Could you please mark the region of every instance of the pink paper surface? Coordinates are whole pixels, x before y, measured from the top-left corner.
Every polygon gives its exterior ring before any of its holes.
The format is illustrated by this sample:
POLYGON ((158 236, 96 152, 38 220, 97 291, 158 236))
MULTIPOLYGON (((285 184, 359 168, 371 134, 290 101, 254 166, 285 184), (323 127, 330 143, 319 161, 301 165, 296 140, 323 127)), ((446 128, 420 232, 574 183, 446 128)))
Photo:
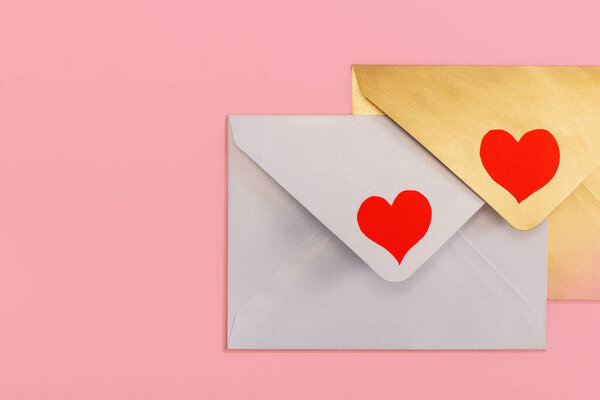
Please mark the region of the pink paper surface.
POLYGON ((600 302, 550 302, 548 308, 548 351, 510 352, 225 351, 225 239, 226 115, 255 113, 306 114, 349 114, 351 108, 350 65, 354 63, 497 64, 563 64, 600 65, 598 5, 591 1, 398 1, 381 3, 352 1, 58 1, 46 2, 15 1, 0 3, 0 348, 0 399, 328 399, 469 398, 595 399, 600 388, 596 363, 600 358, 600 302))

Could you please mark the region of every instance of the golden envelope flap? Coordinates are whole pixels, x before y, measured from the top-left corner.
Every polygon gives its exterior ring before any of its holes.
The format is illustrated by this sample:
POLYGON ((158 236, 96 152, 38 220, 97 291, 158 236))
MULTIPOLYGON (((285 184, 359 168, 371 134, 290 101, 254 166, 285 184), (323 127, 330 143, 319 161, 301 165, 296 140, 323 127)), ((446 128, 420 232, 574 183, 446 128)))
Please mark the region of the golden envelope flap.
POLYGON ((514 227, 523 230, 532 229, 547 217, 600 163, 600 67, 478 66, 423 66, 355 65, 353 69, 354 81, 360 92, 354 91, 355 113, 376 114, 379 109, 392 118, 476 192, 514 227))

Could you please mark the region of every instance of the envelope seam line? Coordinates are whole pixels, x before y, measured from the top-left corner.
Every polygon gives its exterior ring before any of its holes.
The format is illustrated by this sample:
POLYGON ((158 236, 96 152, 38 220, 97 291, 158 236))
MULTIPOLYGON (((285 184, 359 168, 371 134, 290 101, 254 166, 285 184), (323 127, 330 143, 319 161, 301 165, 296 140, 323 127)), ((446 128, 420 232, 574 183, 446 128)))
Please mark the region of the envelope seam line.
POLYGON ((584 183, 586 182, 582 182, 583 187, 599 202, 600 202, 600 198, 584 183))
POLYGON ((231 341, 231 338, 233 334, 234 330, 235 323, 239 312, 256 297, 259 292, 284 268, 290 263, 305 246, 308 243, 316 236, 318 232, 324 228, 322 224, 312 232, 307 239, 302 242, 300 246, 277 268, 273 272, 255 292, 243 303, 239 306, 234 315, 232 319, 230 330, 228 337, 228 345, 231 341))
POLYGON ((525 296, 518 290, 512 284, 507 278, 481 251, 466 235, 459 230, 457 232, 477 253, 482 259, 496 271, 513 291, 533 310, 542 324, 543 324, 543 319, 539 312, 525 296))

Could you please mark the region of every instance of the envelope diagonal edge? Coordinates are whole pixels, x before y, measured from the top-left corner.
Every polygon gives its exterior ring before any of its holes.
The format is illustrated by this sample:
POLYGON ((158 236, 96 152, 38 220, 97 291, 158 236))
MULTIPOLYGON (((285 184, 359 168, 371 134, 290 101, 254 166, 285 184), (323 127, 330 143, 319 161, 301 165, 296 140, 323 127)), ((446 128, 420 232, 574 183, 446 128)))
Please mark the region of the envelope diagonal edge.
POLYGON ((270 275, 266 278, 258 288, 255 293, 250 296, 250 297, 237 307, 233 314, 230 322, 228 325, 228 333, 227 338, 228 344, 231 340, 231 335, 236 322, 236 318, 239 312, 249 303, 254 299, 258 293, 260 293, 264 286, 268 284, 279 271, 284 268, 289 264, 297 257, 300 252, 302 252, 315 236, 319 234, 322 230, 326 229, 322 224, 316 228, 312 234, 302 243, 298 246, 297 250, 292 253, 287 260, 286 260, 280 265, 276 267, 270 275))
POLYGON ((473 243, 460 229, 457 234, 467 242, 477 253, 485 262, 491 268, 498 273, 499 276, 510 286, 512 290, 530 306, 537 316, 541 324, 545 325, 545 311, 543 316, 539 311, 526 296, 523 295, 519 290, 502 272, 495 264, 491 262, 485 254, 476 246, 473 243))
POLYGON ((600 203, 600 167, 595 170, 588 176, 586 178, 582 183, 582 184, 594 197, 600 203))
POLYGON ((456 234, 466 241, 488 266, 495 271, 520 298, 531 307, 544 327, 546 323, 547 269, 547 220, 541 223, 539 229, 535 227, 532 233, 525 233, 513 229, 490 207, 486 205, 456 234), (537 268, 538 271, 531 272, 529 268, 537 268), (493 236, 487 232, 494 229, 493 236), (487 238, 488 233, 494 240, 487 238), (497 243, 503 243, 500 247, 497 243))
POLYGON ((234 144, 255 162, 381 276, 386 280, 397 281, 406 279, 417 269, 482 206, 483 202, 454 175, 387 117, 317 116, 230 116, 234 144), (367 238, 358 227, 357 212, 363 201, 372 196, 384 197, 389 203, 403 190, 418 190, 428 199, 433 209, 431 224, 425 237, 410 249, 399 266, 392 254, 367 238))
MULTIPOLYGON (((255 297, 286 267, 285 257, 277 257, 278 251, 268 251, 269 255, 276 253, 269 261, 274 261, 270 267, 255 255, 249 259, 244 256, 253 255, 253 250, 242 244, 248 240, 234 232, 248 233, 246 229, 261 225, 264 220, 276 219, 282 216, 281 209, 287 217, 287 228, 277 229, 281 235, 271 233, 265 240, 275 240, 283 236, 293 244, 303 243, 310 244, 316 234, 329 231, 318 228, 321 224, 294 199, 275 182, 234 145, 229 137, 229 202, 230 206, 228 244, 230 251, 243 253, 240 259, 228 251, 228 337, 232 332, 232 318, 245 305, 256 301, 255 297), (257 191, 256 195, 263 198, 269 206, 261 207, 245 189, 253 188, 257 191), (233 293, 248 287, 253 288, 254 292, 246 295, 240 302, 233 293), (269 271, 265 274, 258 270, 244 270, 244 265, 247 261, 269 271), (249 206, 254 211, 241 217, 239 212, 244 213, 244 200, 249 201, 249 206), (251 175, 237 176, 243 169, 253 167, 251 175), (252 284, 252 279, 257 275, 261 276, 259 284, 252 284), (259 186, 238 187, 245 182, 250 182, 259 186), (242 198, 242 202, 232 200, 232 196, 242 198), (280 189, 281 195, 274 193, 276 186, 280 189), (244 275, 243 279, 235 279, 238 274, 244 275), (254 223, 247 221, 254 218, 254 223)), ((413 346, 402 346, 409 348, 542 348, 544 342, 540 335, 525 344, 511 344, 500 346, 490 343, 486 345, 468 344, 460 346, 451 346, 447 341, 433 345, 413 343, 413 346)), ((351 252, 354 262, 369 276, 377 282, 381 281, 351 252)), ((304 248, 295 248, 287 253, 288 262, 297 258, 304 248)), ((521 299, 528 300, 511 284, 512 293, 517 293, 521 299)), ((382 348, 382 345, 361 345, 357 348, 382 348)), ((335 238, 333 247, 348 248, 335 238)), ((268 229, 259 230, 258 234, 270 233, 268 229)), ((335 343, 321 348, 335 348, 335 343)), ((278 224, 270 224, 271 229, 278 224)), ((245 346, 232 346, 239 349, 245 346)), ((473 219, 483 221, 482 217, 473 219)))

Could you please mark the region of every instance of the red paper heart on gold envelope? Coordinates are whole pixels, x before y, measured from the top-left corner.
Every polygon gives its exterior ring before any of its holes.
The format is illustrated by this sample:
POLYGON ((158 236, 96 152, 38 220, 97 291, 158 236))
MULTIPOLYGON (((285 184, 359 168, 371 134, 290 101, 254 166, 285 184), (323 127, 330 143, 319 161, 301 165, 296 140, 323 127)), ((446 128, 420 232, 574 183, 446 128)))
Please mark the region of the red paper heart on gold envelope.
POLYGON ((429 202, 426 197, 419 192, 413 190, 400 192, 391 206, 384 198, 375 196, 367 198, 361 205, 358 211, 357 218, 360 230, 370 239, 390 252, 400 264, 408 251, 426 234, 431 222, 432 210, 429 202))
POLYGON ((482 139, 480 150, 480 156, 484 167, 492 179, 514 196, 519 204, 524 200, 547 184, 554 176, 558 168, 560 160, 560 155, 558 143, 552 134, 545 129, 537 129, 528 132, 518 141, 509 133, 503 130, 491 130, 482 139))

